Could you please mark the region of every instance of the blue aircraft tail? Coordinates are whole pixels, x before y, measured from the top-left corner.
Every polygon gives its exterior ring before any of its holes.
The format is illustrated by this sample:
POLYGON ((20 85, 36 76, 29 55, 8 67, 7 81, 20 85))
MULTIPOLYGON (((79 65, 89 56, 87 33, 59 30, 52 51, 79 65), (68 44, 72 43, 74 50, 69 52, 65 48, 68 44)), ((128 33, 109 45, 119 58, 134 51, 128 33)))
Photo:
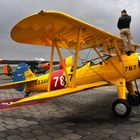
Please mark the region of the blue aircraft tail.
MULTIPOLYGON (((13 74, 13 81, 16 82, 25 80, 25 75, 24 74, 28 69, 28 65, 25 63, 20 63, 17 68, 15 72, 13 74)), ((22 86, 16 89, 17 91, 22 92, 23 92, 25 85, 22 86)))

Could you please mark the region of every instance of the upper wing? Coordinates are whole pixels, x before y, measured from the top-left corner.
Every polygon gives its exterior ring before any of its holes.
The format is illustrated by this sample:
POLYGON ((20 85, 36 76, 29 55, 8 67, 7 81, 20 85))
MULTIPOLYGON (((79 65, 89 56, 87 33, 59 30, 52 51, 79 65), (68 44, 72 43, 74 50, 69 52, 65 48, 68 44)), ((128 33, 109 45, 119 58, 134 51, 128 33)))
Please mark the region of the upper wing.
POLYGON ((0 89, 5 89, 18 88, 23 85, 27 83, 32 82, 37 80, 37 78, 32 79, 23 81, 15 82, 6 84, 0 85, 0 89))
POLYGON ((47 11, 48 12, 41 11, 41 12, 28 17, 22 20, 14 26, 14 27, 11 32, 11 35, 12 39, 18 42, 36 45, 52 46, 52 43, 54 40, 58 42, 60 48, 66 48, 75 49, 77 46, 77 38, 79 30, 81 29, 80 46, 79 50, 80 49, 84 49, 92 47, 103 47, 106 45, 105 49, 112 49, 113 45, 109 45, 109 42, 112 42, 114 39, 118 45, 118 47, 122 45, 123 42, 122 39, 110 33, 104 31, 87 23, 77 19, 69 15, 62 13, 63 12, 47 11))
POLYGON ((87 84, 79 86, 78 86, 75 88, 66 88, 58 90, 47 92, 39 94, 34 95, 26 98, 24 98, 18 101, 12 103, 11 105, 19 104, 21 103, 34 101, 47 99, 52 98, 58 97, 59 96, 63 96, 68 94, 77 92, 87 89, 100 86, 105 85, 109 84, 107 83, 109 82, 102 81, 100 82, 93 83, 91 84, 87 84))

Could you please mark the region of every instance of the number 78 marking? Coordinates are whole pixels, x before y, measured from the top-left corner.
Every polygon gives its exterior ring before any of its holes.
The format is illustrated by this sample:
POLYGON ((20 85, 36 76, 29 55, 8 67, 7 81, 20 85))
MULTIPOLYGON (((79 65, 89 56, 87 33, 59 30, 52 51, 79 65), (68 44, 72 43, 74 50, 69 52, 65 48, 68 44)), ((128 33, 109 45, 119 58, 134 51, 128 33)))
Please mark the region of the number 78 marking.
POLYGON ((59 79, 60 79, 60 85, 63 86, 66 84, 65 77, 66 76, 61 75, 63 76, 58 77, 60 76, 53 77, 53 78, 55 81, 54 87, 57 87, 59 79))

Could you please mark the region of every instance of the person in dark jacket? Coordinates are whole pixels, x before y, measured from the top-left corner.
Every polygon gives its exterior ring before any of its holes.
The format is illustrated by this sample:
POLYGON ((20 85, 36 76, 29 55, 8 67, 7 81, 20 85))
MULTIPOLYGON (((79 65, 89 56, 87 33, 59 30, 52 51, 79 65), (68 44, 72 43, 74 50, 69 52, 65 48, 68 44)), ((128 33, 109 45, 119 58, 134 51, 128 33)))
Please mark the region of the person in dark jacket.
POLYGON ((124 48, 125 46, 124 51, 128 52, 129 51, 134 52, 133 42, 132 35, 130 30, 131 16, 127 14, 127 11, 126 10, 122 10, 121 12, 121 16, 118 21, 117 26, 119 28, 120 32, 120 38, 121 36, 124 40, 124 48), (128 44, 127 42, 128 40, 128 44))

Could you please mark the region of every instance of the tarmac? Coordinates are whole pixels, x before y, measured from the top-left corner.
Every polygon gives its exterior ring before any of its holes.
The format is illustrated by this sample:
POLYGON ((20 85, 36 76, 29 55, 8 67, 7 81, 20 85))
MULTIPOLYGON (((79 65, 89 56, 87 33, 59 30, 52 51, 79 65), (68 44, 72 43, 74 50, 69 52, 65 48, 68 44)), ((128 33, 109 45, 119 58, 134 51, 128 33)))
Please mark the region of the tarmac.
MULTIPOLYGON (((112 103, 117 98, 116 91, 116 87, 103 87, 92 89, 77 93, 57 98, 52 100, 48 100, 47 103, 43 104, 25 107, 16 109, 0 111, 0 140, 140 140, 140 106, 133 106, 131 115, 126 119, 119 119, 114 116, 111 109, 112 103)), ((0 99, 14 97, 14 98, 23 96, 23 94, 20 94, 13 89, 11 90, 0 90, 0 99)), ((7 82, 10 80, 4 80, 1 77, 0 83, 7 82)))

